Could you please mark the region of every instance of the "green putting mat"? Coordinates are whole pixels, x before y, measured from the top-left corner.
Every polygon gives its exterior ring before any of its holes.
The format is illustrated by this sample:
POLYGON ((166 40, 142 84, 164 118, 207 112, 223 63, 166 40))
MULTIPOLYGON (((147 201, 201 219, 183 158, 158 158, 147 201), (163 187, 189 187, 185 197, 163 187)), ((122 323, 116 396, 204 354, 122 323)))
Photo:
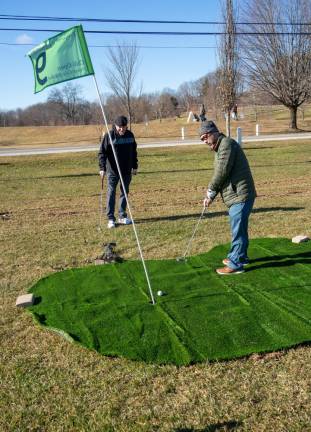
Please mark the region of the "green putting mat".
POLYGON ((226 255, 229 245, 221 245, 204 254, 190 257, 186 263, 169 260, 151 260, 146 262, 157 304, 151 305, 141 261, 129 261, 119 264, 92 266, 55 273, 37 282, 30 290, 35 296, 38 303, 29 309, 42 325, 59 331, 64 335, 87 347, 109 356, 117 356, 149 362, 182 365, 209 360, 230 359, 258 352, 278 350, 311 340, 311 243, 293 244, 287 239, 253 239, 250 244, 249 253, 251 261, 244 274, 225 276, 218 276, 214 269, 222 265, 222 260, 226 255), (155 295, 159 289, 167 294, 159 298, 155 295))

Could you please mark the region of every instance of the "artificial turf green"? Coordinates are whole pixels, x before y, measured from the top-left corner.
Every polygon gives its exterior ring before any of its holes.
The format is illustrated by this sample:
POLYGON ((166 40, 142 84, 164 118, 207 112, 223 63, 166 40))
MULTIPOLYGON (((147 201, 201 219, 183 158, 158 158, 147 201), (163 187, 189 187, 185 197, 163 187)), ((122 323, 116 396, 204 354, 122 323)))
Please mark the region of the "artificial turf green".
POLYGON ((278 350, 311 340, 311 243, 293 244, 287 239, 268 238, 252 240, 249 247, 250 264, 242 275, 220 276, 215 273, 215 268, 219 267, 228 250, 228 245, 217 246, 207 253, 190 257, 186 263, 173 260, 151 260, 146 262, 157 304, 151 304, 141 262, 134 261, 98 266, 92 266, 55 273, 39 281, 30 289, 37 301, 30 309, 37 320, 43 325, 60 331, 75 341, 104 355, 125 357, 131 359, 164 364, 169 363, 182 365, 209 360, 230 359, 254 353, 278 350), (159 289, 167 294, 160 297, 155 296, 159 289))

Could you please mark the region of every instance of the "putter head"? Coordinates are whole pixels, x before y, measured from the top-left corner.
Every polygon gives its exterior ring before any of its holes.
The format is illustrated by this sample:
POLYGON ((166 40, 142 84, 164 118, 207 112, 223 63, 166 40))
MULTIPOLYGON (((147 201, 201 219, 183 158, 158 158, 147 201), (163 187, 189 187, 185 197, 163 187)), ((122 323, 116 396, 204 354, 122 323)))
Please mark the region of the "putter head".
POLYGON ((188 260, 184 257, 180 257, 175 260, 178 262, 185 262, 188 260))

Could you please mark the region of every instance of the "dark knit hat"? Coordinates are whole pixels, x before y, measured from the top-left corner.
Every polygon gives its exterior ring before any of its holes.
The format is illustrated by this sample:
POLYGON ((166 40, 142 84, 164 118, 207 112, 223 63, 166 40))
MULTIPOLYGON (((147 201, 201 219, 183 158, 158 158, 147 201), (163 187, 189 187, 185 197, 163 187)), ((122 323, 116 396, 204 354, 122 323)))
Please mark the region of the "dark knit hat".
POLYGON ((128 121, 126 117, 124 116, 121 116, 117 117, 114 123, 116 123, 114 124, 120 127, 125 126, 128 124, 128 121))
POLYGON ((218 128, 217 127, 213 121, 202 122, 200 129, 199 130, 200 137, 201 136, 208 133, 214 133, 219 132, 218 128))

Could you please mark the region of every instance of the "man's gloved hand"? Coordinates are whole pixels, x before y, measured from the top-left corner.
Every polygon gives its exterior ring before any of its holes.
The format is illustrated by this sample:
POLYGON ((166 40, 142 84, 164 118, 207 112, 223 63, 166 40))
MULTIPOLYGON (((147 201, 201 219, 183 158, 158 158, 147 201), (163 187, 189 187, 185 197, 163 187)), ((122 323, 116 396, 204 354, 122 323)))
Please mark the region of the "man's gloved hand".
POLYGON ((132 174, 135 175, 137 174, 137 169, 132 169, 132 174))
POLYGON ((102 178, 105 176, 105 171, 104 170, 100 170, 99 173, 102 178))

